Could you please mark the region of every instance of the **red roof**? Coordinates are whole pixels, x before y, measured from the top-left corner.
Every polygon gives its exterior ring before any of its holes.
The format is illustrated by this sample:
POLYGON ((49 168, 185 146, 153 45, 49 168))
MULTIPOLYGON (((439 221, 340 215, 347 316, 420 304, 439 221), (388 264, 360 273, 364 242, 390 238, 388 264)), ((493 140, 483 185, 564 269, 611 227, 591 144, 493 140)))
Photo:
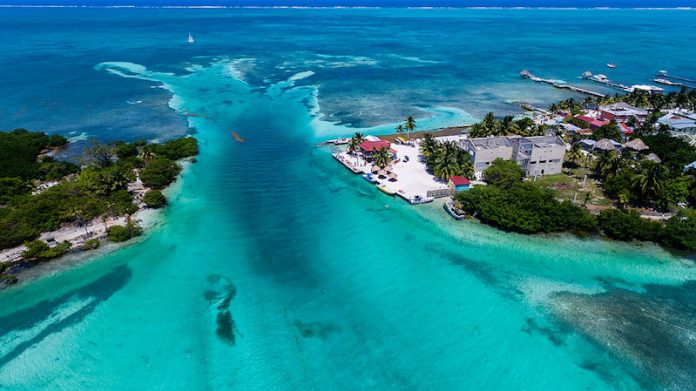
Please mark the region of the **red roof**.
POLYGON ((582 115, 577 115, 575 118, 579 119, 588 123, 590 123, 595 120, 597 119, 590 117, 582 115))
POLYGON ((390 148, 390 142, 385 140, 380 140, 376 141, 365 141, 358 146, 364 151, 366 152, 370 152, 383 148, 390 148))
POLYGON ((467 177, 459 176, 452 176, 451 178, 450 176, 450 181, 456 186, 469 185, 470 183, 469 179, 467 177))
POLYGON ((628 127, 625 123, 619 123, 619 127, 620 126, 623 133, 628 134, 633 134, 634 132, 633 130, 628 127))

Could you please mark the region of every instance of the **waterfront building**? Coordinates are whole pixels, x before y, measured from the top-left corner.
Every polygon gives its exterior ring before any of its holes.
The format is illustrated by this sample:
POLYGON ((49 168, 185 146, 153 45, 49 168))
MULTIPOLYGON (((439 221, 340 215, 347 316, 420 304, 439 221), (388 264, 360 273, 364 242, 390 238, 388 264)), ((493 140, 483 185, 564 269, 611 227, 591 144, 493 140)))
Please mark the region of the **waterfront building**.
POLYGON ((378 140, 369 140, 362 142, 359 146, 359 153, 366 161, 370 161, 375 153, 379 150, 383 148, 387 148, 391 153, 393 158, 396 158, 396 151, 391 148, 391 143, 386 140, 376 139, 378 140))
POLYGON ((549 175, 561 173, 566 150, 566 146, 560 136, 552 135, 554 136, 542 136, 511 138, 513 149, 513 158, 523 169, 528 176, 549 175))
POLYGON ((486 138, 480 138, 464 139, 459 143, 459 147, 467 152, 471 155, 475 173, 480 177, 480 173, 492 163, 495 159, 500 158, 506 160, 511 160, 513 153, 513 149, 512 144, 507 137, 488 137, 486 138))
POLYGON ((466 139, 459 143, 460 147, 471 154, 476 177, 480 178, 482 173, 495 159, 514 160, 524 169, 526 175, 536 176, 561 173, 566 147, 560 136, 550 135, 548 136, 520 137, 495 137, 466 139))
POLYGON ((606 121, 625 122, 634 117, 638 122, 643 122, 649 116, 647 111, 633 106, 625 102, 619 102, 606 106, 600 106, 599 110, 600 112, 600 117, 606 121))
POLYGON ((448 187, 457 191, 458 192, 464 191, 468 190, 470 186, 470 182, 468 178, 463 176, 452 176, 451 178, 450 176, 448 183, 448 187))

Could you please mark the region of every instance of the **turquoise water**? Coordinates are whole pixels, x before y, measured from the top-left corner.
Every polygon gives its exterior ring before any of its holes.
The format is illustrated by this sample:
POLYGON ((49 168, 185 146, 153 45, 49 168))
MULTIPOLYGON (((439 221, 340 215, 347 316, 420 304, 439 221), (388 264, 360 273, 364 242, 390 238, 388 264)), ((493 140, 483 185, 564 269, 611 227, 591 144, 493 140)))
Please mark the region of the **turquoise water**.
MULTIPOLYGON (((651 47, 665 47, 654 35, 667 17, 676 31, 670 45, 682 45, 694 28, 693 13, 634 12, 631 16, 585 11, 507 11, 361 11, 221 10, 40 10, 0 10, 19 37, 7 51, 14 65, 2 65, 2 77, 15 83, 16 99, 3 93, 2 125, 45 123, 48 131, 108 138, 164 138, 190 131, 200 140, 201 153, 173 194, 159 226, 138 243, 0 293, 0 389, 634 389, 689 389, 694 379, 693 313, 696 306, 693 263, 651 245, 629 245, 563 236, 531 237, 503 233, 472 222, 454 222, 436 205, 413 207, 381 193, 337 164, 317 142, 361 130, 384 133, 405 113, 416 112, 422 128, 468 123, 491 105, 513 110, 506 96, 554 100, 559 92, 518 80, 521 58, 569 80, 585 58, 573 48, 560 60, 536 39, 569 32, 568 18, 592 25, 620 15, 636 24, 633 39, 651 47), (176 29, 193 30, 201 46, 189 47, 170 35, 176 29), (48 19, 51 11, 65 14, 42 28, 53 35, 42 37, 29 20, 48 19), (513 26, 521 35, 512 37, 494 35, 498 25, 513 26), (473 73, 458 61, 468 57, 478 65, 473 73), (442 37, 480 35, 478 40, 458 41, 442 37), (45 75, 50 68, 71 69, 68 73, 45 75), (237 131, 247 142, 235 143, 230 132, 237 131), (21 59, 36 58, 32 66, 19 67, 21 59), (532 55, 518 45, 539 45, 532 55), (81 28, 91 33, 69 42, 81 28), (480 30, 462 27, 483 20, 480 30), (60 87, 64 82, 74 86, 72 92, 60 87), (532 28, 540 23, 548 24, 543 31, 532 28), (32 73, 34 83, 21 78, 32 73)), ((651 68, 667 63, 686 77, 689 68, 682 55, 636 58, 623 46, 613 57, 635 81, 650 76, 651 68)), ((594 34, 575 26, 567 42, 583 42, 594 34)), ((622 40, 623 30, 606 33, 606 40, 622 40)))

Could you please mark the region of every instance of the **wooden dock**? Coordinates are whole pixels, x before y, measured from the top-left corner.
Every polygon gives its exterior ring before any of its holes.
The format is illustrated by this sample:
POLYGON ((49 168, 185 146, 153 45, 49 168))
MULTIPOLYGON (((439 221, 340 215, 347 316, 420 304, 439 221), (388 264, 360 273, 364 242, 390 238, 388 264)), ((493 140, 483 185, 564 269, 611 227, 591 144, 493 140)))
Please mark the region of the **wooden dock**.
MULTIPOLYGON (((695 85, 696 85, 696 80, 691 79, 682 77, 674 76, 667 74, 657 73, 659 74, 655 75, 661 78, 675 80, 691 83, 695 85)), ((686 85, 682 83, 678 83, 678 86, 681 86, 689 88, 696 88, 696 86, 692 86, 686 85)))
POLYGON ((522 77, 531 80, 535 82, 547 84, 551 85, 556 88, 563 89, 567 89, 576 92, 588 95, 602 98, 607 95, 580 87, 568 84, 559 80, 545 79, 537 77, 525 70, 520 73, 522 77))

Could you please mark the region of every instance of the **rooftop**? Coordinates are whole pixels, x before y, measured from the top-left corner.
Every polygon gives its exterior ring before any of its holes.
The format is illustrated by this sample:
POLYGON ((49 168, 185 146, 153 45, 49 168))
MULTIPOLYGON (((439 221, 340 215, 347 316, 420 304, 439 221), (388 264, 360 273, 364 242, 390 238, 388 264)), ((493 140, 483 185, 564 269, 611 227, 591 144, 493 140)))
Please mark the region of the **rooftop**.
POLYGON ((510 140, 506 137, 488 137, 484 138, 475 138, 464 140, 474 146, 476 150, 485 149, 491 149, 498 148, 511 147, 512 145, 510 140))

